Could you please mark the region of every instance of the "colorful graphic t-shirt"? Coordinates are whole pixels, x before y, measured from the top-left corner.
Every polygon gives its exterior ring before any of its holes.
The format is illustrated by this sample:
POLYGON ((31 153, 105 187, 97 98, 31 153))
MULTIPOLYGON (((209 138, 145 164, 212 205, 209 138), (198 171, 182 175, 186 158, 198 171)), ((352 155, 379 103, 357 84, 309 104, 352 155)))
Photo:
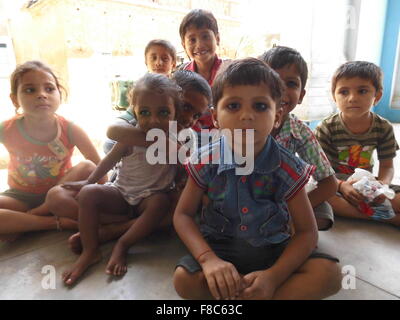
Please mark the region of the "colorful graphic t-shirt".
POLYGON ((74 147, 69 134, 70 122, 60 116, 57 116, 58 131, 54 140, 50 142, 42 142, 34 139, 27 134, 23 127, 23 116, 19 115, 0 124, 0 140, 8 150, 10 157, 8 168, 8 183, 11 188, 30 193, 43 194, 47 192, 50 188, 54 186, 71 166, 71 158, 74 147))
POLYGON ((392 159, 396 157, 396 152, 399 148, 395 138, 393 128, 389 121, 373 113, 373 118, 371 126, 367 133, 359 134, 354 134, 347 129, 339 113, 324 119, 316 129, 316 136, 330 161, 336 173, 347 174, 353 174, 356 168, 361 168, 372 172, 373 164, 373 151, 377 151, 378 160, 392 159))

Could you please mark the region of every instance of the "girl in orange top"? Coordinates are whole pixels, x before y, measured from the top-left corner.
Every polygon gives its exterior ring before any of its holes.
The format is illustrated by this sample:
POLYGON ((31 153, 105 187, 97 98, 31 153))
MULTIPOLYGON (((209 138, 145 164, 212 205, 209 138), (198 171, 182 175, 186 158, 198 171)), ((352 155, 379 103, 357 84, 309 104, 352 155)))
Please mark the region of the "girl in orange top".
POLYGON ((86 179, 101 159, 86 133, 80 128, 71 122, 56 114, 62 99, 62 87, 57 78, 49 67, 38 61, 29 61, 17 67, 11 76, 11 92, 10 97, 16 109, 16 116, 0 124, 0 142, 4 144, 10 155, 8 170, 8 182, 10 189, 0 193, 0 240, 12 240, 22 232, 55 229, 77 229, 77 222, 66 218, 55 219, 50 213, 45 202, 47 192, 54 186, 62 182, 86 179), (73 168, 71 164, 71 156, 76 145, 88 161, 81 162, 73 168), (18 113, 18 109, 22 109, 22 113, 18 113))

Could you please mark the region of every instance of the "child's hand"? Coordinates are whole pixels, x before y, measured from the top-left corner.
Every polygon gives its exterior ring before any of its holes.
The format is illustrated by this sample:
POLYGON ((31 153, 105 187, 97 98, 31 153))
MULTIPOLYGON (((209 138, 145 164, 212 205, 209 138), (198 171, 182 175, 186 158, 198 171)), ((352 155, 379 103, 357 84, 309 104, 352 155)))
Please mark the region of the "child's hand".
POLYGON ((267 270, 261 270, 263 271, 258 271, 250 273, 244 276, 243 280, 245 283, 246 287, 243 291, 239 297, 239 299, 254 300, 270 300, 274 295, 277 288, 273 280, 273 275, 267 270))
POLYGON ((351 204, 356 207, 358 207, 359 203, 365 201, 365 200, 364 196, 354 189, 353 184, 357 181, 351 180, 347 181, 345 181, 341 184, 340 189, 340 191, 345 199, 351 204))
POLYGON ((217 257, 216 255, 212 253, 209 258, 202 263, 203 272, 207 281, 209 289, 213 297, 218 300, 228 300, 226 299, 234 300, 239 296, 240 292, 243 288, 243 282, 240 275, 236 269, 234 265, 217 257))
MULTIPOLYGON (((373 201, 374 204, 378 205, 383 203, 387 198, 384 194, 379 195, 381 196, 376 197, 373 201)), ((381 180, 379 180, 377 181, 383 185, 381 186, 385 185, 389 185, 390 184, 386 182, 381 180)))
POLYGON ((89 184, 88 180, 81 180, 83 181, 66 182, 61 185, 64 188, 70 190, 79 191, 85 186, 89 184))

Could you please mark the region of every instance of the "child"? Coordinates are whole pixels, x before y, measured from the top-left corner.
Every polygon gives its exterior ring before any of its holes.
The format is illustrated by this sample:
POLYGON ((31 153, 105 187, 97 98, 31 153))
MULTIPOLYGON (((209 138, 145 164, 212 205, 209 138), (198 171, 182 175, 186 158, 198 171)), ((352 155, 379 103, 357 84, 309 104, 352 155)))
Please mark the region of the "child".
MULTIPOLYGON (((79 228, 83 249, 82 253, 72 269, 63 273, 63 280, 68 285, 72 285, 90 265, 98 261, 100 257, 99 247, 98 230, 100 223, 107 224, 127 221, 132 219, 131 213, 139 215, 126 233, 119 239, 114 248, 106 270, 108 274, 118 276, 122 275, 127 271, 126 258, 129 247, 134 243, 148 235, 160 225, 168 212, 169 208, 168 192, 172 189, 177 166, 166 164, 156 164, 152 165, 147 161, 146 148, 136 147, 130 147, 117 143, 86 181, 66 184, 68 187, 80 190, 78 199, 79 203, 79 228), (115 182, 105 185, 94 184, 122 158, 122 164, 115 182)), ((168 134, 169 122, 175 119, 176 110, 180 103, 180 88, 165 76, 158 74, 147 74, 137 82, 133 91, 131 104, 133 105, 138 128, 146 133, 152 129, 160 129, 168 134)))
MULTIPOLYGON (((196 73, 185 70, 178 70, 173 74, 172 79, 183 91, 183 102, 177 113, 178 130, 183 128, 187 129, 196 124, 196 122, 205 111, 211 102, 211 89, 206 80, 196 73)), ((116 123, 108 128, 108 133, 109 137, 115 140, 131 146, 138 146, 147 147, 154 143, 146 141, 146 134, 137 128, 125 123, 116 123)), ((102 243, 119 237, 129 229, 133 221, 129 221, 124 223, 120 223, 101 226, 99 233, 99 241, 102 243)), ((172 214, 180 194, 180 191, 186 180, 186 173, 181 171, 181 167, 178 163, 178 171, 176 179, 176 191, 169 194, 171 205, 171 220, 165 219, 163 227, 171 225, 172 220, 172 214)), ((80 233, 76 233, 70 237, 69 244, 72 250, 76 253, 80 253, 82 249, 80 233)))
MULTIPOLYGON (((378 179, 384 184, 390 184, 394 175, 393 161, 399 148, 394 135, 393 127, 387 120, 372 112, 371 108, 377 104, 382 96, 383 89, 381 69, 373 63, 361 61, 356 61, 343 64, 336 71, 332 79, 332 92, 333 98, 337 105, 339 112, 323 120, 316 130, 316 136, 329 159, 339 180, 338 195, 333 196, 329 201, 336 215, 347 217, 363 219, 372 219, 363 213, 358 208, 365 198, 352 187, 353 181, 347 181, 348 177, 353 174, 356 168, 361 168, 372 172, 373 166, 373 159, 372 154, 376 148, 379 164, 378 179)), ((381 221, 400 226, 400 197, 397 193, 395 197, 391 202, 396 215, 394 218, 381 221)), ((400 192, 399 186, 391 186, 395 191, 400 192)), ((382 202, 382 198, 376 199, 377 203, 382 202)))
MULTIPOLYGON (((211 101, 211 89, 207 82, 199 74, 186 70, 178 70, 173 74, 172 79, 175 83, 183 89, 183 105, 177 111, 178 131, 195 126, 202 115, 206 112, 211 101)), ((154 142, 146 142, 145 134, 137 129, 124 123, 120 122, 110 126, 107 132, 107 136, 111 139, 129 145, 143 146, 145 147, 150 145, 154 142)))
POLYGON ((236 129, 254 129, 253 154, 246 154, 247 159, 254 159, 254 171, 246 176, 235 175, 235 170, 242 167, 234 162, 224 161, 225 155, 242 154, 245 140, 234 138, 233 144, 225 135, 218 141, 201 149, 193 155, 187 166, 189 178, 174 215, 174 227, 192 255, 181 258, 174 275, 174 285, 179 295, 184 298, 197 299, 211 298, 220 299, 242 299, 323 298, 336 292, 340 285, 340 273, 335 258, 313 253, 317 242, 318 234, 310 203, 303 188, 313 170, 313 166, 306 164, 277 144, 270 134, 271 130, 279 125, 280 112, 279 105, 284 88, 278 75, 259 59, 250 58, 233 62, 218 74, 213 85, 213 114, 217 127, 229 133, 236 129), (209 205, 203 211, 200 229, 195 221, 195 214, 205 191, 210 199, 209 205), (293 220, 297 233, 290 240, 289 217, 293 220))
POLYGON ((13 238, 12 234, 41 230, 60 229, 76 229, 77 225, 76 221, 64 218, 58 220, 51 216, 45 201, 48 190, 57 184, 69 181, 86 179, 100 159, 89 138, 83 130, 71 122, 56 114, 62 99, 62 88, 58 79, 50 68, 41 62, 37 61, 29 61, 17 67, 11 76, 11 92, 10 97, 16 109, 16 116, 0 124, 0 140, 6 147, 10 155, 10 160, 8 168, 8 183, 11 188, 0 195, 0 234, 2 239, 9 237, 13 238), (82 162, 71 169, 71 158, 75 145, 89 161, 82 162))
MULTIPOLYGON (((183 64, 179 69, 189 70, 198 73, 206 79, 210 85, 212 85, 217 72, 223 62, 216 54, 217 46, 219 46, 220 40, 217 21, 211 12, 200 9, 194 9, 187 14, 183 19, 180 25, 179 31, 182 45, 187 55, 193 61, 183 64)), ((213 122, 211 118, 211 114, 208 112, 196 123, 198 124, 192 128, 199 133, 201 129, 210 129, 214 128, 213 122)))
POLYGON ((286 86, 284 95, 282 100, 283 116, 280 127, 272 133, 275 139, 283 146, 291 152, 298 155, 301 159, 307 163, 315 165, 316 169, 313 175, 314 180, 318 183, 317 188, 308 193, 308 197, 313 208, 319 230, 327 230, 333 226, 333 210, 326 201, 336 193, 337 185, 333 170, 326 156, 314 135, 307 125, 300 120, 293 114, 290 113, 297 105, 302 103, 303 98, 306 92, 305 90, 308 74, 307 64, 299 52, 291 48, 280 46, 271 49, 263 54, 260 59, 266 63, 279 74, 286 86))
MULTIPOLYGON (((145 58, 145 63, 149 72, 152 73, 164 74, 168 77, 170 77, 175 68, 177 59, 176 54, 176 49, 169 41, 160 39, 156 39, 150 41, 147 45, 144 52, 145 58)), ((128 107, 126 111, 118 117, 117 123, 127 123, 134 119, 133 111, 131 106, 126 106, 128 107)), ((103 147, 105 153, 107 154, 111 149, 115 143, 112 139, 107 139, 103 147)))
POLYGON ((149 72, 162 74, 169 77, 175 68, 177 59, 176 54, 176 50, 172 44, 168 41, 159 39, 155 39, 150 41, 147 45, 145 49, 145 63, 147 67, 149 72))

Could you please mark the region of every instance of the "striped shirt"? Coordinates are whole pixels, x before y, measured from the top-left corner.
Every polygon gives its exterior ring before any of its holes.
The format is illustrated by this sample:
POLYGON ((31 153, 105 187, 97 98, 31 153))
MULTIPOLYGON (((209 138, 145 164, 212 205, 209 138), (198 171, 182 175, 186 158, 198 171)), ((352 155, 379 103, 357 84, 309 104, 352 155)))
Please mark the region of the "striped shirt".
POLYGON ((353 174, 356 168, 360 168, 372 172, 373 166, 373 152, 377 150, 378 160, 392 159, 396 157, 396 152, 399 148, 396 141, 393 128, 389 121, 372 112, 373 118, 372 123, 368 132, 361 134, 354 134, 347 129, 339 113, 337 113, 323 120, 316 129, 316 136, 331 163, 332 166, 336 173, 353 174))

